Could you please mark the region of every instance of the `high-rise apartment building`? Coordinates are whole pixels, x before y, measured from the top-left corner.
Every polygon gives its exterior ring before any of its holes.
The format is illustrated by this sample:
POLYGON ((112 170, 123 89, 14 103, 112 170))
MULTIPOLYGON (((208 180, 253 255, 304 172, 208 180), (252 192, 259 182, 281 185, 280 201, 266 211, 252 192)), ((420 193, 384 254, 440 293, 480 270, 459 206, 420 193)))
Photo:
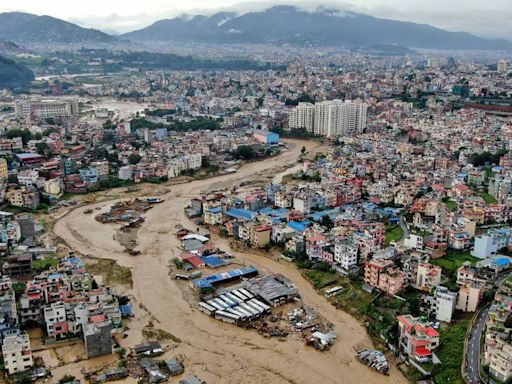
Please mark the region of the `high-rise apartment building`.
POLYGON ((497 68, 497 72, 500 73, 507 73, 509 68, 509 67, 508 63, 506 59, 502 59, 498 61, 497 68))
POLYGON ((312 103, 306 102, 299 102, 298 106, 290 113, 289 118, 289 129, 305 129, 309 132, 313 132, 314 122, 315 107, 312 103))
POLYGON ((367 105, 362 102, 358 102, 337 100, 318 102, 314 105, 310 103, 301 103, 290 113, 289 120, 289 129, 295 129, 304 128, 308 131, 320 136, 331 137, 335 137, 362 132, 366 126, 367 112, 367 105))

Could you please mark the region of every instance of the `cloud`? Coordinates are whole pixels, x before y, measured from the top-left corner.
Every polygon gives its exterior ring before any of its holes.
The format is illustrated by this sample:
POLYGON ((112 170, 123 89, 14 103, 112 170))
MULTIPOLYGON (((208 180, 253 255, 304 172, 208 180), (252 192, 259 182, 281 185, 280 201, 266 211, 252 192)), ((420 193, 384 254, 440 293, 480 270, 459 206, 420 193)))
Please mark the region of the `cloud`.
POLYGON ((312 11, 320 6, 334 9, 357 12, 385 18, 429 24, 452 31, 465 31, 486 37, 502 37, 512 39, 512 29, 509 25, 512 18, 511 0, 373 0, 314 1, 310 0, 265 0, 244 2, 239 0, 158 0, 146 0, 139 2, 120 0, 89 0, 85 2, 78 2, 66 0, 19 0, 8 6, 0 6, 0 11, 21 11, 39 14, 48 14, 74 22, 82 26, 98 28, 104 30, 124 32, 145 27, 160 19, 175 17, 182 13, 199 14, 211 14, 218 11, 234 11, 240 13, 261 10, 273 5, 290 4, 312 11))

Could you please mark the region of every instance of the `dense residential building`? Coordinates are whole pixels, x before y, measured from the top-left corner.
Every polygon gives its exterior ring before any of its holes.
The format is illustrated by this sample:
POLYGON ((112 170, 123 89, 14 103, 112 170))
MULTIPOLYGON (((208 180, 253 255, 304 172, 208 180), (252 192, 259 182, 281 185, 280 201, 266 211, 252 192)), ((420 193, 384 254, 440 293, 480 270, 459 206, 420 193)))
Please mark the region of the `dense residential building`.
POLYGON ((25 332, 5 337, 3 341, 2 348, 3 361, 6 369, 10 376, 18 373, 25 372, 33 366, 33 360, 29 336, 25 332))
POLYGON ((399 348, 410 358, 418 362, 430 362, 435 349, 439 346, 440 338, 439 333, 424 320, 420 318, 415 318, 410 315, 398 316, 399 334, 399 348))

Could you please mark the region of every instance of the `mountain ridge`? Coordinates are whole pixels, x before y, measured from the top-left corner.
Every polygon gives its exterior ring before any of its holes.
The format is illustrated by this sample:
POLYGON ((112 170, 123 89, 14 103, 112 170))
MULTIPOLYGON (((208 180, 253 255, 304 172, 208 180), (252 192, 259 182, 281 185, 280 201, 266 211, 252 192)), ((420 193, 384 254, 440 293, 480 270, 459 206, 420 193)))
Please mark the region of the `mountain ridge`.
POLYGON ((117 38, 95 29, 83 28, 75 24, 47 15, 39 16, 33 14, 20 12, 6 12, 0 14, 0 39, 11 41, 17 44, 23 45, 38 44, 78 44, 85 43, 112 44, 118 42, 117 38))
POLYGON ((125 39, 139 43, 156 42, 168 42, 173 39, 179 39, 184 41, 228 44, 239 43, 283 44, 322 46, 342 46, 348 48, 380 44, 397 44, 412 48, 443 49, 473 49, 512 50, 512 42, 504 39, 485 39, 466 32, 451 32, 426 24, 378 18, 373 16, 347 11, 342 11, 325 8, 319 8, 314 12, 302 10, 294 6, 274 6, 262 11, 252 12, 237 15, 231 12, 220 12, 209 16, 199 15, 159 20, 147 27, 120 35, 125 39))
POLYGON ((34 79, 34 74, 29 68, 14 61, 0 55, 0 89, 5 88, 12 88, 23 87, 27 85, 28 83, 34 79))

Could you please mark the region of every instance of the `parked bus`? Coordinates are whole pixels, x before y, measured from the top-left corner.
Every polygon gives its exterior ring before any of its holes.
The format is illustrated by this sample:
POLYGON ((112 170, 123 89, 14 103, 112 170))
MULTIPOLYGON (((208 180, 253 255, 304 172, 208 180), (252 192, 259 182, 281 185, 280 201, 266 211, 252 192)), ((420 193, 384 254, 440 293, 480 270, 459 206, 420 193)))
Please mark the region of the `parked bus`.
POLYGON ((342 287, 338 286, 332 288, 324 290, 324 295, 329 298, 333 297, 339 294, 340 294, 343 289, 342 287))
POLYGON ((239 291, 248 298, 250 299, 254 298, 254 295, 247 290, 243 288, 242 287, 239 291))
POLYGON ((198 308, 201 312, 205 313, 210 316, 214 314, 216 310, 217 309, 208 304, 203 302, 199 302, 198 307, 198 308))
POLYGON ((222 311, 224 308, 212 300, 208 300, 207 303, 208 304, 211 306, 212 306, 218 310, 222 311))
POLYGON ((222 311, 217 311, 215 314, 215 319, 234 324, 239 320, 239 316, 233 314, 228 312, 222 311))

